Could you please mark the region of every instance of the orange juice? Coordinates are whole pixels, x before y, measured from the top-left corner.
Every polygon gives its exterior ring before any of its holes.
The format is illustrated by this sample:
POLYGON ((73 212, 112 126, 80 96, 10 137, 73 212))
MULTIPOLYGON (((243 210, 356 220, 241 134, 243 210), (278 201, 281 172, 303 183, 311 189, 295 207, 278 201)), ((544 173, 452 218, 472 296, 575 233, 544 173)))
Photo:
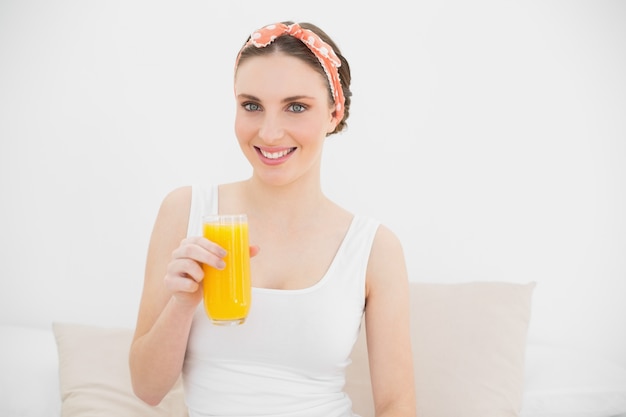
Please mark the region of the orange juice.
POLYGON ((203 224, 203 236, 209 240, 216 243, 226 250, 227 254, 224 259, 226 266, 222 271, 203 264, 204 274, 203 285, 205 310, 210 319, 216 324, 236 325, 244 322, 249 310, 251 297, 250 266, 250 261, 247 219, 245 215, 223 215, 219 216, 205 216, 203 224))

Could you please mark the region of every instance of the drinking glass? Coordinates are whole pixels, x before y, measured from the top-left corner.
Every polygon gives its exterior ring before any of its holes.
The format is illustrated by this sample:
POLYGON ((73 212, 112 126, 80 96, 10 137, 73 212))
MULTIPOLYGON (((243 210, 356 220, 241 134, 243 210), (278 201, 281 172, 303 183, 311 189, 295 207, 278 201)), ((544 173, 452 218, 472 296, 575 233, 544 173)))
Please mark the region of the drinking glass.
POLYGON ((203 216, 203 236, 209 240, 216 243, 226 250, 227 254, 224 259, 226 265, 224 269, 220 270, 207 265, 203 265, 204 274, 203 285, 204 306, 208 316, 215 325, 239 325, 244 323, 249 311, 251 298, 250 261, 247 215, 243 214, 215 214, 203 216))

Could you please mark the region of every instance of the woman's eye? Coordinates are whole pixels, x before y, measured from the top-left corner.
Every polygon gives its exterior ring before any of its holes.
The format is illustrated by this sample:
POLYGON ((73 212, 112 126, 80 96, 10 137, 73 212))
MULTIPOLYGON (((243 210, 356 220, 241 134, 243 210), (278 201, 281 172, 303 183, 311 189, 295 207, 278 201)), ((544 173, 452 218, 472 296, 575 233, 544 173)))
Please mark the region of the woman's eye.
POLYGON ((255 112, 253 111, 258 111, 262 108, 257 104, 248 102, 243 104, 243 108, 248 111, 255 112))
POLYGON ((304 105, 296 103, 289 105, 289 110, 296 113, 300 113, 306 110, 306 108, 304 105))

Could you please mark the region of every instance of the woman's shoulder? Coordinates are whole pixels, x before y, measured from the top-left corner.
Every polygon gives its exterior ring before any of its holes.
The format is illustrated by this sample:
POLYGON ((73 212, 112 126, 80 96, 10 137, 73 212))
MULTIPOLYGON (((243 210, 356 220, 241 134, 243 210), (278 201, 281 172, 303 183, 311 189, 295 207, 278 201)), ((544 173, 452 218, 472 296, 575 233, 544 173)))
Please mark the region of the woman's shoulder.
POLYGON ((180 186, 170 191, 164 198, 161 209, 165 218, 174 223, 187 226, 187 236, 201 234, 201 221, 204 214, 218 212, 218 192, 219 184, 190 184, 192 185, 180 186))
POLYGON ((171 201, 176 201, 182 199, 188 198, 191 196, 192 190, 195 187, 191 185, 184 185, 172 189, 166 194, 164 200, 171 201))
POLYGON ((173 228, 173 225, 182 225, 186 222, 191 204, 192 186, 182 186, 171 190, 163 197, 158 211, 157 220, 157 224, 170 224, 173 228))
POLYGON ((370 255, 368 269, 370 277, 375 280, 380 279, 384 280, 389 279, 388 273, 392 264, 395 272, 400 275, 406 275, 404 251, 402 243, 399 237, 393 230, 383 223, 379 223, 373 243, 370 255))
POLYGON ((386 248, 395 249, 401 249, 401 243, 399 238, 397 234, 388 226, 380 221, 376 221, 378 224, 377 234, 374 242, 386 248))
POLYGON ((214 184, 204 185, 194 184, 190 184, 177 187, 170 190, 163 199, 162 205, 168 206, 188 208, 192 204, 192 200, 202 195, 215 192, 220 185, 214 184))
POLYGON ((189 185, 180 186, 171 190, 166 194, 161 203, 161 210, 185 209, 186 208, 188 209, 191 203, 192 192, 193 186, 189 185))

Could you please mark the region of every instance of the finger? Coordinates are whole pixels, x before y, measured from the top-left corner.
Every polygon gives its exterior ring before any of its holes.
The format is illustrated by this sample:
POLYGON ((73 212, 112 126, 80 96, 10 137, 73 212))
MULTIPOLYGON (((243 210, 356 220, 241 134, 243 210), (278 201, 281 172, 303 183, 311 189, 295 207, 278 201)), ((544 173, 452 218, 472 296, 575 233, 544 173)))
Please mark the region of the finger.
POLYGON ((186 238, 182 241, 180 247, 186 246, 187 245, 198 246, 206 250, 216 254, 217 256, 222 257, 226 256, 227 251, 216 243, 205 238, 201 236, 194 236, 186 238))
POLYGON ((250 257, 253 257, 257 255, 260 251, 260 247, 257 245, 251 245, 250 248, 250 257))
POLYGON ((227 253, 216 246, 211 247, 212 251, 195 244, 186 243, 180 246, 172 252, 172 263, 179 259, 189 259, 202 264, 206 264, 220 269, 224 267, 224 262, 222 259, 227 253), (213 252, 217 249, 217 253, 213 252))
POLYGON ((194 280, 194 281, 199 282, 204 276, 204 272, 201 265, 197 262, 191 259, 185 258, 181 258, 171 262, 168 267, 167 275, 173 277, 181 277, 194 280))
POLYGON ((167 274, 164 280, 165 288, 174 293, 179 292, 183 292, 192 293, 198 290, 200 284, 191 278, 178 276, 179 275, 171 275, 167 274))

